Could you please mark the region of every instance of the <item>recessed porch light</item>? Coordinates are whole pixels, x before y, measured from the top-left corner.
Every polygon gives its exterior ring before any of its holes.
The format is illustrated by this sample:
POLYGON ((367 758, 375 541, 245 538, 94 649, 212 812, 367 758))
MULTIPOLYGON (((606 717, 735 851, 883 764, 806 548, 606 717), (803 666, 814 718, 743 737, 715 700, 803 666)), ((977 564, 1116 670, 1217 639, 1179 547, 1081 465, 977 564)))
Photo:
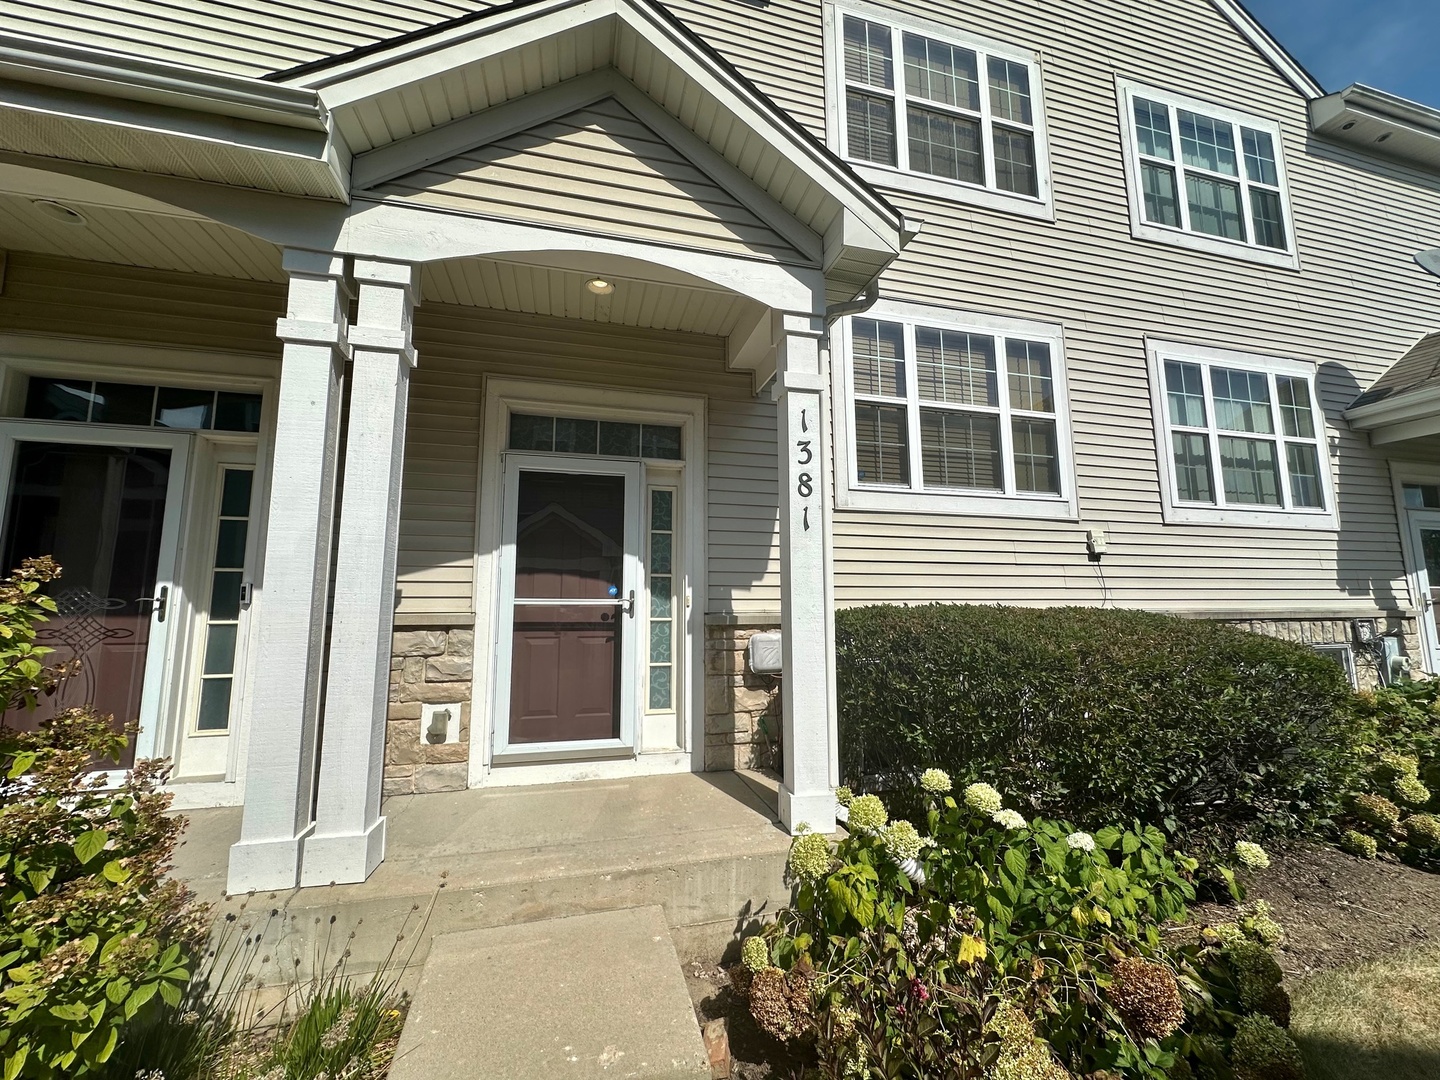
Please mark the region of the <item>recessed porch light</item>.
POLYGON ((32 204, 38 211, 53 219, 67 224, 84 226, 88 221, 81 213, 66 205, 57 201, 44 199, 36 199, 32 204))
POLYGON ((596 277, 586 281, 586 286, 588 290, 597 295, 608 295, 614 292, 615 286, 613 282, 603 278, 596 277))

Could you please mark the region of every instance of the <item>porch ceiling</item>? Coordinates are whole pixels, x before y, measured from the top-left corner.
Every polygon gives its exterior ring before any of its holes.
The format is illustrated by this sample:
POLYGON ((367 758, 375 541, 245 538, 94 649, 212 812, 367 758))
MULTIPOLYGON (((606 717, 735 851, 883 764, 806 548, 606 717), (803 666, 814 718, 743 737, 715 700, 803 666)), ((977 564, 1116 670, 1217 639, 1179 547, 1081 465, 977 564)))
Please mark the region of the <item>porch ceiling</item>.
POLYGON ((69 177, 0 165, 0 249, 62 256, 98 262, 267 282, 284 282, 279 248, 248 233, 114 189, 69 177), (82 220, 64 220, 41 209, 40 201, 55 201, 77 212, 82 220))
POLYGON ((453 259, 425 265, 422 274, 422 292, 426 301, 597 322, 630 327, 683 331, 728 337, 744 319, 757 317, 761 306, 733 293, 709 287, 698 281, 662 280, 659 269, 637 264, 623 266, 613 257, 586 267, 577 254, 563 266, 499 259, 453 259), (587 282, 598 275, 615 285, 613 293, 599 297, 587 287, 587 282))

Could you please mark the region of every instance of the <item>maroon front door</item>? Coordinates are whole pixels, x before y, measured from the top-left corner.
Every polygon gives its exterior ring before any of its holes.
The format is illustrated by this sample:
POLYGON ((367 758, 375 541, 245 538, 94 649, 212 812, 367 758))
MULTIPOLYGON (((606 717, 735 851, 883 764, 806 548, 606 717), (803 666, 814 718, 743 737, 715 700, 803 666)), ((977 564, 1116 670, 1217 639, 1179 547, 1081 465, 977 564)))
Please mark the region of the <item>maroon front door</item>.
POLYGON ((634 604, 624 580, 626 477, 622 475, 551 472, 520 470, 516 498, 513 626, 508 743, 513 745, 619 739, 621 735, 621 682, 622 640, 634 604))
MULTIPOLYGON (((139 718, 157 581, 171 459, 170 449, 20 441, 16 445, 3 551, 5 573, 28 557, 52 555, 64 571, 47 589, 59 611, 40 627, 36 642, 54 650, 47 663, 81 660, 81 672, 31 714, 4 718, 11 726, 32 725, 66 708, 88 706, 113 717, 118 728, 139 718)), ((133 744, 119 763, 125 768, 134 763, 133 744)))

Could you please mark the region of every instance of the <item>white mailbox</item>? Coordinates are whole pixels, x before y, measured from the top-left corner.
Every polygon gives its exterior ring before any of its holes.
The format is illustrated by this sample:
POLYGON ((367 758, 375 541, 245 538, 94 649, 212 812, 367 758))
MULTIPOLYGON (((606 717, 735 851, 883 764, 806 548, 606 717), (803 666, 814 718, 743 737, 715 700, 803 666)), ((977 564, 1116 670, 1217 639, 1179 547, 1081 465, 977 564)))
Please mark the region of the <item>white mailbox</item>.
POLYGON ((781 674, 783 667, 781 633, 777 631, 755 633, 749 640, 748 649, 749 666, 755 674, 781 674))

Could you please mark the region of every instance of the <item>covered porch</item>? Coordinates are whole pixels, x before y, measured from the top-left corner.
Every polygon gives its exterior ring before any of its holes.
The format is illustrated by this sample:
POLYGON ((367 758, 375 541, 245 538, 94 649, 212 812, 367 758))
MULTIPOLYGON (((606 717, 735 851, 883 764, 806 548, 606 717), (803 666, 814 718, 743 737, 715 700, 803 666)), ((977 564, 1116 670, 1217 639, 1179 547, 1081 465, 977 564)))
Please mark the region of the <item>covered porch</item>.
MULTIPOLYGON (((657 7, 628 0, 552 0, 457 23, 260 82, 212 76, 187 88, 185 123, 164 127, 153 101, 182 106, 137 69, 107 86, 105 102, 79 115, 69 90, 43 105, 41 123, 100 132, 145 116, 130 166, 9 148, 0 163, 17 220, 3 243, 48 254, 147 266, 251 280, 274 307, 276 340, 266 379, 246 599, 243 697, 221 782, 242 806, 225 876, 229 893, 366 881, 386 856, 385 794, 690 772, 734 764, 740 725, 766 715, 783 750, 777 815, 785 827, 834 828, 835 756, 827 323, 858 304, 913 231, 890 206, 657 7), (773 708, 750 680, 739 643, 757 627, 780 629, 784 653, 773 708), (216 152, 211 144, 243 117, 246 137, 216 152), (160 163, 185 156, 184 176, 160 163)), ((161 668, 205 681, 198 639, 175 635, 161 668)), ((192 733, 152 698, 148 737, 160 753, 192 733)), ((224 352, 208 354, 180 379, 226 380, 224 352)), ((208 619, 204 596, 176 578, 171 599, 208 619)), ((106 364, 103 343, 84 359, 96 395, 106 364)), ((75 351, 43 334, 20 352, 75 351)), ((15 371, 31 379, 47 365, 25 360, 15 371)))

